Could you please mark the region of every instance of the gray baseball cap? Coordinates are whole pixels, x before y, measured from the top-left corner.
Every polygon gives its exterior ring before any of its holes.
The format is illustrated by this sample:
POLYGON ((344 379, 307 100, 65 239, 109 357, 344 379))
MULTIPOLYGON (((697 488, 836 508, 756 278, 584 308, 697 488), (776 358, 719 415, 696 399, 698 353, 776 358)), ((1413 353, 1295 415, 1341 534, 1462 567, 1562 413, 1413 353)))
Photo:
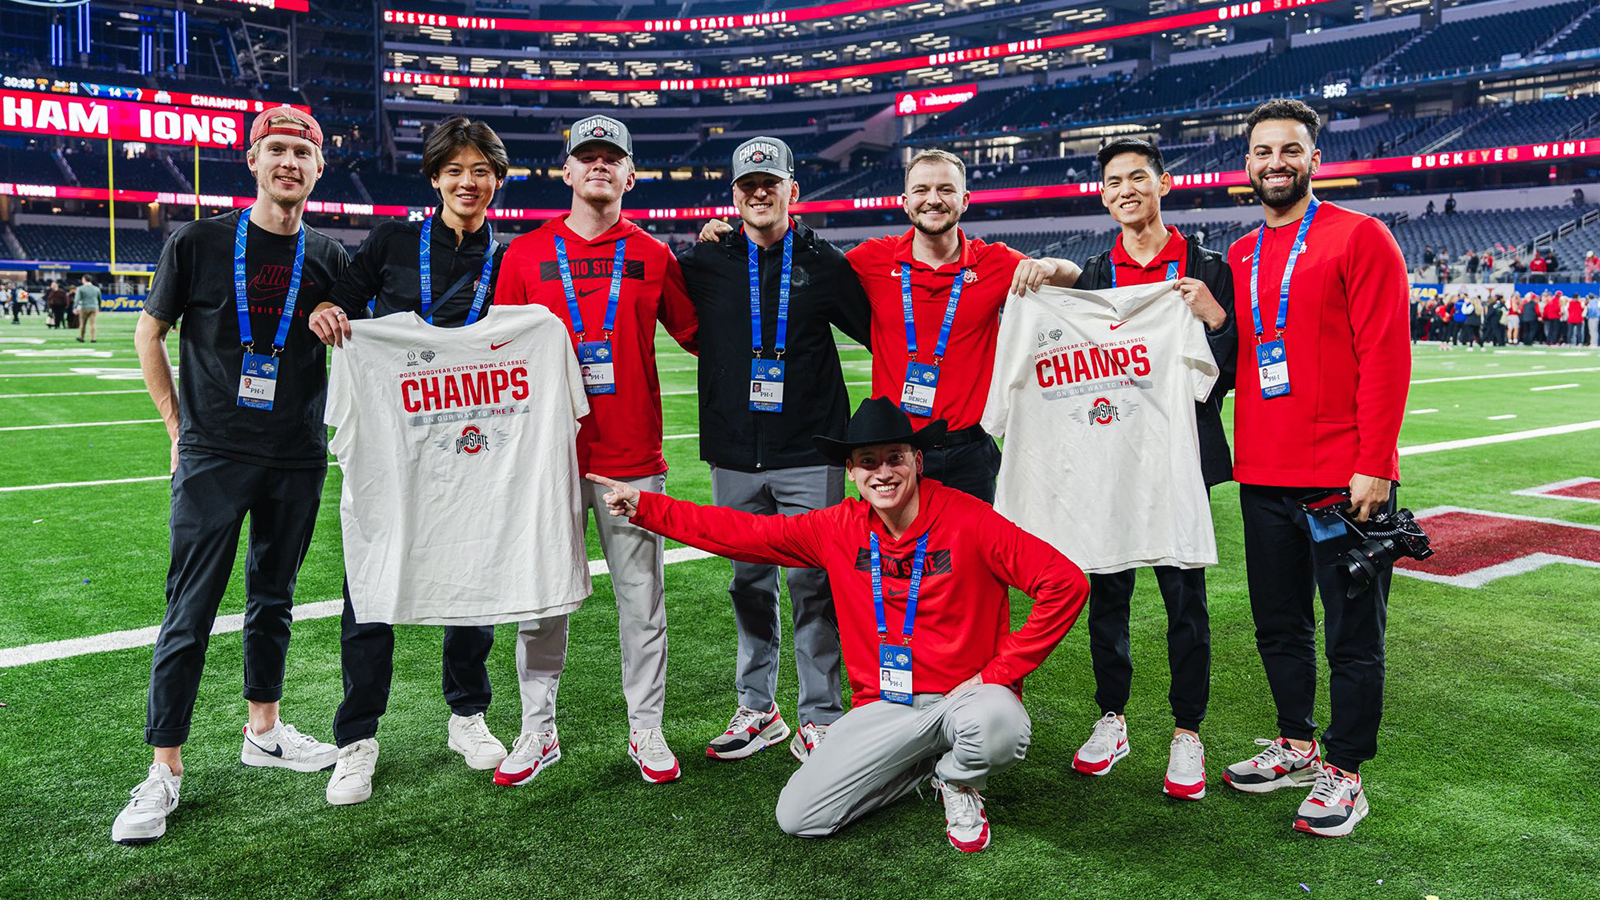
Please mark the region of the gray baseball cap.
POLYGON ((602 143, 612 146, 631 157, 633 152, 631 135, 625 125, 616 119, 603 115, 596 115, 585 118, 574 125, 569 131, 565 152, 569 155, 582 145, 590 143, 602 143))
POLYGON ((733 181, 752 173, 764 173, 790 179, 794 174, 794 162, 792 152, 786 143, 775 137, 759 136, 742 143, 733 153, 733 181))

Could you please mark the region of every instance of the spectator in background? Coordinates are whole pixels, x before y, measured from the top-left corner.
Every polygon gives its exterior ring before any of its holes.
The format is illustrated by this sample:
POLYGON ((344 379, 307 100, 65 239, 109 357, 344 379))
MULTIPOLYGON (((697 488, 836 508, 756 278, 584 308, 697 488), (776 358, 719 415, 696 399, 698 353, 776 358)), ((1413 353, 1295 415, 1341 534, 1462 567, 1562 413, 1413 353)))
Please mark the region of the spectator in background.
POLYGON ((1436 319, 1434 323, 1436 331, 1434 339, 1440 342, 1441 349, 1448 349, 1453 331, 1453 302, 1441 292, 1440 298, 1435 308, 1436 319))
POLYGON ((1448 283, 1450 279, 1450 267, 1449 263, 1450 255, 1448 249, 1441 249, 1437 256, 1437 275, 1438 281, 1442 284, 1448 283))
POLYGON ((1563 297, 1562 292, 1558 291, 1553 294, 1546 292, 1541 311, 1544 322, 1544 343, 1548 346, 1556 345, 1562 341, 1564 328, 1563 321, 1563 297))
POLYGON ((1467 281, 1474 283, 1478 282, 1480 259, 1477 253, 1469 250, 1464 253, 1464 262, 1467 281))
POLYGON ((41 312, 39 292, 33 291, 27 291, 25 282, 19 284, 20 300, 25 304, 28 315, 33 315, 41 312))
POLYGON ((1587 325, 1588 341, 1589 346, 1600 346, 1600 295, 1592 295, 1588 302, 1585 316, 1587 325))
POLYGON ((49 321, 47 326, 58 329, 64 327, 66 323, 67 311, 71 304, 67 294, 61 287, 59 282, 52 281, 46 296, 46 308, 49 321))
POLYGON ((1484 316, 1484 340, 1496 347, 1505 346, 1507 326, 1510 320, 1510 313, 1505 300, 1499 293, 1491 294, 1484 316))
POLYGON ((1541 252, 1546 262, 1546 270, 1550 275, 1551 281, 1560 281, 1555 276, 1561 269, 1561 263, 1552 248, 1546 248, 1541 252))
POLYGON ((1457 203, 1452 193, 1448 195, 1444 205, 1444 212, 1446 216, 1451 216, 1455 215, 1457 203))
POLYGON ((1539 298, 1531 291, 1525 294, 1519 304, 1519 325, 1516 340, 1526 346, 1531 346, 1534 342, 1539 329, 1539 298))
POLYGON ((16 291, 13 285, 8 282, 0 283, 0 315, 9 307, 13 319, 13 324, 20 324, 20 305, 16 298, 16 291))
POLYGON ((1419 274, 1425 274, 1427 270, 1436 264, 1437 255, 1432 245, 1426 245, 1422 254, 1422 265, 1419 270, 1419 274))
POLYGON ((1436 211, 1435 202, 1431 199, 1427 201, 1424 217, 1429 217, 1434 215, 1436 211))
POLYGON ((1459 340, 1471 350, 1474 343, 1481 349, 1483 342, 1483 309, 1481 301, 1462 291, 1458 302, 1462 317, 1459 329, 1459 340))
POLYGON ((1430 321, 1434 313, 1434 303, 1430 300, 1420 297, 1411 303, 1412 323, 1412 343, 1427 339, 1430 321))
POLYGON ((1495 258, 1491 249, 1486 249, 1482 254, 1480 260, 1480 270, 1483 276, 1482 280, 1486 282, 1493 280, 1493 274, 1495 262, 1495 258))
POLYGON ((1571 200, 1573 208, 1581 207, 1585 205, 1586 200, 1584 191, 1580 188, 1574 188, 1571 200))
POLYGON ((1584 346, 1584 326, 1585 304, 1581 298, 1575 296, 1568 299, 1565 304, 1566 322, 1566 342, 1576 346, 1584 346))
POLYGON ((1596 255, 1595 251, 1591 250, 1586 253, 1583 270, 1583 278, 1586 283, 1593 283, 1600 279, 1600 256, 1596 255))
POLYGON ((1527 264, 1528 270, 1527 280, 1531 283, 1547 283, 1548 262, 1544 256, 1536 251, 1527 264))
POLYGON ((84 342, 86 333, 90 342, 97 342, 97 315, 101 298, 101 291, 91 280, 89 274, 82 275, 80 286, 76 289, 75 304, 80 320, 77 342, 84 342))

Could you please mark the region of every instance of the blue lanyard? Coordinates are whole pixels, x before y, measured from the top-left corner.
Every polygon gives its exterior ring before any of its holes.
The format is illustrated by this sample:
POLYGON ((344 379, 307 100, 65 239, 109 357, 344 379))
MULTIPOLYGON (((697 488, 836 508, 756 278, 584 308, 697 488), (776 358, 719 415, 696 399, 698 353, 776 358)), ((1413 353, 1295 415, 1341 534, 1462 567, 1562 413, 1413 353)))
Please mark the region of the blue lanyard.
MULTIPOLYGON (((1177 261, 1169 261, 1165 280, 1175 280, 1179 274, 1179 266, 1177 261)), ((1113 256, 1110 260, 1110 268, 1111 282, 1110 287, 1117 288, 1117 265, 1113 256)))
MULTIPOLYGON (((553 235, 559 271, 568 306, 573 331, 581 340, 586 330, 578 307, 577 298, 571 275, 564 239, 559 235, 553 235)), ((613 332, 619 302, 625 263, 625 237, 616 242, 613 268, 608 299, 608 306, 603 330, 604 338, 608 340, 613 332)))
MULTIPOLYGON (((430 325, 433 320, 430 312, 433 301, 431 270, 431 237, 433 217, 429 215, 422 223, 419 254, 420 286, 420 313, 430 325)), ((491 280, 494 256, 497 246, 493 238, 491 225, 486 221, 488 244, 481 272, 474 295, 473 303, 465 324, 472 325, 481 314, 491 280)))
MULTIPOLYGON (((247 294, 246 253, 248 226, 251 210, 247 208, 240 213, 235 237, 234 272, 236 307, 242 345, 253 353, 253 338, 247 294)), ((305 227, 302 222, 299 230, 289 287, 272 346, 273 355, 281 352, 285 345, 296 306, 301 284, 305 253, 305 227)))
MULTIPOLYGON (((904 622, 902 632, 907 643, 911 639, 925 561, 928 535, 924 532, 917 543, 908 593, 904 622)), ((877 630, 880 635, 887 635, 887 630, 882 582, 882 570, 878 536, 874 533, 870 537, 871 575, 877 630)))
MULTIPOLYGON (((1277 333, 1280 337, 1287 323, 1291 277, 1299 255, 1303 251, 1306 237, 1320 203, 1314 196, 1310 201, 1299 227, 1284 270, 1280 287, 1279 304, 1276 322, 1277 333)), ((1259 308, 1259 268, 1262 245, 1266 228, 1264 223, 1258 232, 1258 239, 1251 260, 1251 278, 1250 285, 1251 305, 1255 334, 1258 338, 1264 333, 1259 308)))
MULTIPOLYGON (((790 227, 786 233, 783 244, 775 350, 777 359, 782 359, 786 346, 786 335, 791 286, 794 229, 790 227)), ((761 301, 759 277, 759 247, 747 238, 749 286, 752 322, 752 347, 755 358, 761 358, 763 337, 761 322, 761 301)))
MULTIPOLYGON (((943 359, 965 281, 966 269, 962 268, 955 276, 936 347, 934 357, 935 364, 943 359)), ((914 361, 917 353, 917 346, 910 281, 910 264, 902 263, 900 268, 904 320, 905 324, 909 358, 914 361)))

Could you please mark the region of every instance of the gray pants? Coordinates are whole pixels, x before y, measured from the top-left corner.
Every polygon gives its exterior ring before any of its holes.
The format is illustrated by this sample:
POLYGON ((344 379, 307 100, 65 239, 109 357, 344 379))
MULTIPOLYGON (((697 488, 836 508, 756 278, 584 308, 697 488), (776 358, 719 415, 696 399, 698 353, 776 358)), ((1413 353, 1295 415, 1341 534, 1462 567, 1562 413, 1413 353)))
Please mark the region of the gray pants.
POLYGON ((827 737, 793 776, 780 794, 776 814, 780 827, 788 834, 805 837, 824 837, 909 793, 931 774, 953 784, 983 790, 990 774, 1009 768, 1024 759, 1031 736, 1031 720, 1017 696, 1006 686, 985 684, 947 698, 940 694, 917 694, 911 707, 877 700, 851 709, 831 727, 827 737))
MULTIPOLYGON (((840 672, 841 655, 837 621, 827 574, 819 568, 792 568, 786 572, 793 610, 794 647, 799 689, 797 723, 831 724, 842 715, 840 672)), ((778 566, 732 561, 733 575, 729 588, 738 635, 738 657, 735 684, 739 705, 765 711, 774 706, 781 644, 778 566)), ((843 468, 826 466, 802 467, 753 473, 711 466, 714 504, 753 513, 792 515, 835 505, 844 499, 843 468)))
MULTIPOLYGON (((664 539, 606 511, 603 497, 609 488, 584 480, 579 490, 586 510, 594 511, 601 548, 608 566, 618 612, 622 667, 622 683, 631 731, 662 726, 667 656, 667 635, 664 602, 664 539)), ((545 732, 554 728, 556 697, 567 651, 568 615, 561 615, 520 622, 515 654, 523 711, 523 732, 545 732)), ((664 488, 665 474, 624 480, 640 490, 658 492, 664 488)))

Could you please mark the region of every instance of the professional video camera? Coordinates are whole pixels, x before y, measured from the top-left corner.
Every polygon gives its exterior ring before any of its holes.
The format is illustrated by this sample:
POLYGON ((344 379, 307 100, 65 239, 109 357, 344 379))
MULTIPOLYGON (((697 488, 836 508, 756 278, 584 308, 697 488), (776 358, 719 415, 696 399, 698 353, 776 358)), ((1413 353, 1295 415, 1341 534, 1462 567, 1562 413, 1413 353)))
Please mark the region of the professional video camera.
POLYGON ((1353 597, 1370 586, 1383 569, 1391 566, 1400 558, 1426 559, 1433 554, 1428 537, 1408 509, 1373 514, 1366 523, 1357 523, 1352 516, 1348 490, 1314 494, 1301 501, 1315 540, 1319 542, 1354 532, 1358 541, 1356 547, 1348 551, 1339 563, 1351 579, 1347 595, 1353 597))

